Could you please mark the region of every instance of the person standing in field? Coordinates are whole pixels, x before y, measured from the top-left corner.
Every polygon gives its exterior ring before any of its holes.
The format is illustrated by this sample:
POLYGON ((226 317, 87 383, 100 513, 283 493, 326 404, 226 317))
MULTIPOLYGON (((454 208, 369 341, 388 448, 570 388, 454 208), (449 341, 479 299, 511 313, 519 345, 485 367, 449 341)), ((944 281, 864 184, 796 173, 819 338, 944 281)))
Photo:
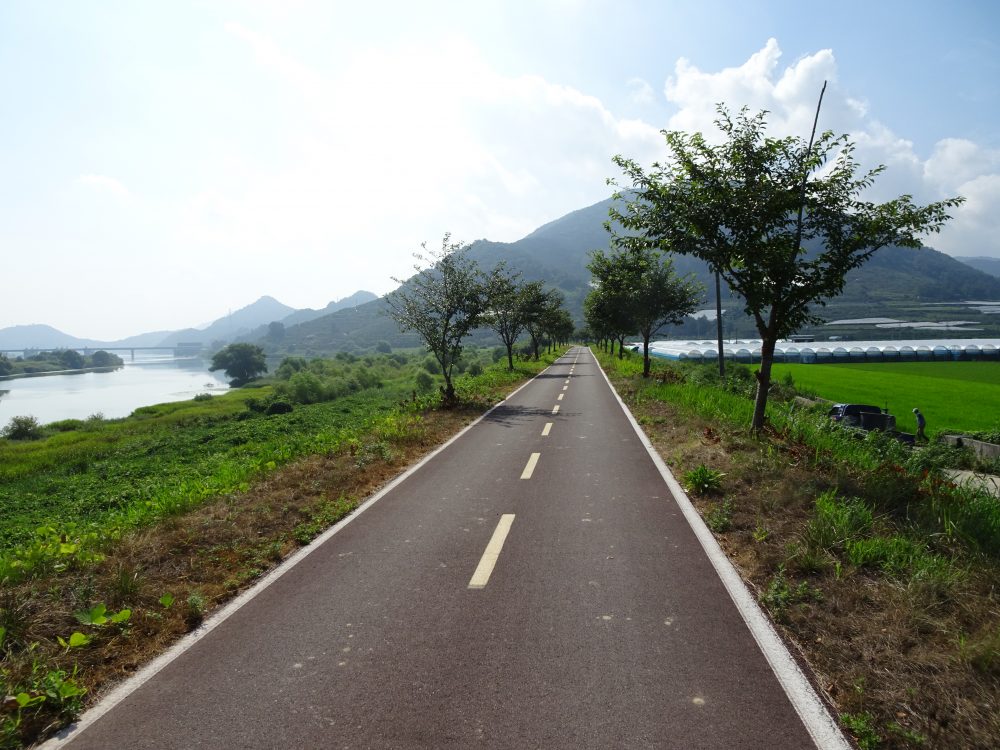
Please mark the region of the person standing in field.
POLYGON ((924 415, 920 412, 918 408, 913 408, 913 412, 915 416, 917 424, 917 429, 915 439, 916 440, 924 442, 928 442, 928 439, 925 433, 926 421, 924 415))

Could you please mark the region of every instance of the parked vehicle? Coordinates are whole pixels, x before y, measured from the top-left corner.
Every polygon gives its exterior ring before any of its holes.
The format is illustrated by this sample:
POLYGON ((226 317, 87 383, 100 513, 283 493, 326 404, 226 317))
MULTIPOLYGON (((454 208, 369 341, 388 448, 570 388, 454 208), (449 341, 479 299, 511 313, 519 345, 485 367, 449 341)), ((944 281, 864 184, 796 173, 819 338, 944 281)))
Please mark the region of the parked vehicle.
POLYGON ((845 426, 854 427, 867 431, 871 430, 894 431, 896 426, 896 421, 895 417, 877 406, 865 404, 841 404, 832 405, 828 415, 831 419, 845 426))

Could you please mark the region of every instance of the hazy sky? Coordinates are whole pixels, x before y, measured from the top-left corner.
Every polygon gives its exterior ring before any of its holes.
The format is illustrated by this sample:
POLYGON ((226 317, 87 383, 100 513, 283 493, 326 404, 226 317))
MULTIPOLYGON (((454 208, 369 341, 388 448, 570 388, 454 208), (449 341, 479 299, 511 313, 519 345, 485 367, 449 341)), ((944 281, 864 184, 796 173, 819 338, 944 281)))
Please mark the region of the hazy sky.
POLYGON ((819 126, 851 134, 865 163, 889 165, 874 199, 906 192, 925 202, 960 193, 968 198, 947 230, 928 243, 949 254, 1000 256, 1000 11, 994 2, 842 1, 837 3, 585 0, 418 2, 195 1, 139 2, 5 0, 0 5, 0 241, 3 263, 0 326, 45 322, 73 335, 103 339, 206 323, 267 293, 294 307, 319 307, 362 288, 381 294, 393 288, 391 276, 407 276, 422 241, 436 247, 447 230, 461 240, 516 240, 543 223, 607 197, 616 152, 648 162, 664 154, 661 128, 711 131, 715 102, 771 110, 772 133, 807 135, 822 80, 830 81, 819 126))

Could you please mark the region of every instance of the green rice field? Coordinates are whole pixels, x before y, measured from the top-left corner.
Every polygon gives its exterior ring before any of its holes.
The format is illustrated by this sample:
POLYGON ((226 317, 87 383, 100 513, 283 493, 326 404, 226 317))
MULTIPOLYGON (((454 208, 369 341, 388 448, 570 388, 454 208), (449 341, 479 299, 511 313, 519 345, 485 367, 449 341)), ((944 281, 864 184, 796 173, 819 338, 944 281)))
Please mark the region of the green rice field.
POLYGON ((902 431, 915 433, 916 425, 912 409, 917 406, 926 417, 928 435, 945 430, 964 431, 991 430, 1000 428, 1000 362, 973 361, 969 362, 919 362, 832 364, 774 364, 772 376, 779 383, 790 373, 796 387, 801 393, 813 395, 836 402, 867 403, 886 408, 897 418, 897 427, 902 431))

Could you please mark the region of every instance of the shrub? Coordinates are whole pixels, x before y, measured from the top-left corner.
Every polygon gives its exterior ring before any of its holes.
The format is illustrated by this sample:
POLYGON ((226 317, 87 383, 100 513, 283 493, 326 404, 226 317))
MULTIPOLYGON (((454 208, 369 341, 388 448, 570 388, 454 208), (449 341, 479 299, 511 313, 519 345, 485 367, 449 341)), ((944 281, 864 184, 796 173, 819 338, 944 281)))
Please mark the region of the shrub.
POLYGON ((77 419, 67 419, 49 423, 48 427, 50 430, 54 430, 60 432, 67 432, 77 430, 84 426, 84 421, 77 419))
POLYGON ((415 384, 418 391, 425 393, 434 389, 434 379, 428 372, 421 370, 423 371, 418 372, 415 378, 415 384))
POLYGON ((199 393, 194 396, 193 400, 197 402, 201 402, 211 400, 212 396, 210 393, 199 393))
POLYGON ((16 416, 11 418, 8 424, 0 433, 4 437, 11 440, 33 440, 43 438, 43 432, 40 424, 36 418, 32 416, 16 416))
POLYGON ((289 413, 293 411, 292 405, 286 401, 276 400, 267 407, 265 413, 268 415, 273 415, 289 413))

